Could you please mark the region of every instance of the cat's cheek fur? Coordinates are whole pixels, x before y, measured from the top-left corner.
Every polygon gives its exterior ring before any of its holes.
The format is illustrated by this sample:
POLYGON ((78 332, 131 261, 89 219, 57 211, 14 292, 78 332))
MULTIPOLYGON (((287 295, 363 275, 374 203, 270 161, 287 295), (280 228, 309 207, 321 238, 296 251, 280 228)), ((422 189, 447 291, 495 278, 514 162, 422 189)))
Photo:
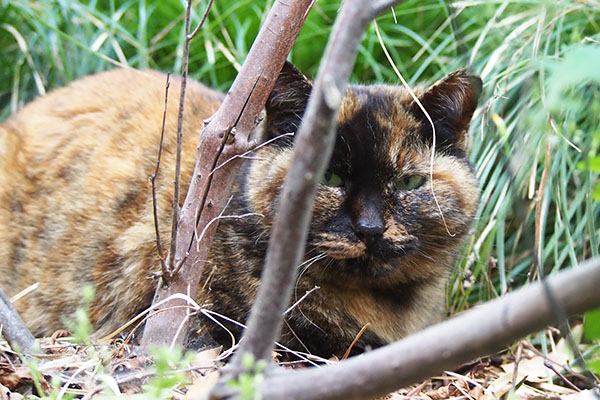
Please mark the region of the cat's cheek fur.
POLYGON ((475 214, 478 203, 479 193, 476 179, 471 169, 463 162, 451 156, 437 156, 434 161, 433 180, 427 185, 430 192, 433 184, 433 191, 438 199, 445 200, 435 205, 435 213, 444 218, 449 230, 453 234, 465 235, 470 227, 470 223, 475 214), (441 209, 442 215, 438 214, 441 209), (456 232, 452 232, 451 227, 456 232))
POLYGON ((262 215, 262 222, 265 227, 271 227, 276 213, 276 204, 281 193, 287 172, 292 160, 293 152, 291 148, 281 148, 274 146, 270 146, 257 150, 253 156, 254 160, 251 164, 247 174, 245 186, 246 188, 245 199, 251 211, 262 215))

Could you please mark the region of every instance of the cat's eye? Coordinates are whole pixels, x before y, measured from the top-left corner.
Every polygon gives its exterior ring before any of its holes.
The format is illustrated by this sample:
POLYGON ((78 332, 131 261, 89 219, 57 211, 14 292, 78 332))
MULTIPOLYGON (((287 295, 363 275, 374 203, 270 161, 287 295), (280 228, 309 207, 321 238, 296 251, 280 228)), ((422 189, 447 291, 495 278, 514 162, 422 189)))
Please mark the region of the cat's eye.
POLYGON ((425 180, 423 176, 417 175, 410 175, 412 176, 407 176, 399 179, 395 181, 394 186, 395 190, 412 190, 417 188, 422 185, 425 180))
POLYGON ((322 180, 322 184, 323 184, 329 187, 340 187, 344 185, 344 182, 342 178, 328 169, 325 173, 322 180))

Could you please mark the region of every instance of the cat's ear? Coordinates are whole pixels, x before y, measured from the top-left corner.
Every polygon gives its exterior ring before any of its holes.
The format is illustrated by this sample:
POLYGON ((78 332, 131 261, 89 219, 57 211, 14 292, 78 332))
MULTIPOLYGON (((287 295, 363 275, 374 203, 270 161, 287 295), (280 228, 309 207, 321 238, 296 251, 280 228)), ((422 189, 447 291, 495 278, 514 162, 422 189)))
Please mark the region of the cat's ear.
MULTIPOLYGON (((480 78, 463 69, 454 72, 439 81, 429 88, 418 97, 434 124, 436 135, 436 148, 442 150, 450 148, 454 148, 465 151, 467 146, 467 133, 471 119, 475 110, 482 91, 482 82, 480 78)), ((430 122, 417 103, 413 102, 411 112, 421 123, 423 137, 430 145, 432 141, 432 130, 430 122)))
POLYGON ((266 114, 266 133, 267 139, 286 133, 296 132, 305 110, 312 87, 312 82, 304 75, 292 64, 286 61, 265 106, 266 114))

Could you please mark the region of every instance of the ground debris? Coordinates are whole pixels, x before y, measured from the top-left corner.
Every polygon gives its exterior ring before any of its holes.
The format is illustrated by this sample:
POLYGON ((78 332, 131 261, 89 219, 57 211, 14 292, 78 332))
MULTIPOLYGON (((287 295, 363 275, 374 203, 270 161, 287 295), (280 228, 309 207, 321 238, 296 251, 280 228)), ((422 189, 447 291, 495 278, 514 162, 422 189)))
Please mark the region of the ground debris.
MULTIPOLYGON (((40 340, 45 354, 34 361, 24 361, 4 342, 0 341, 0 400, 17 400, 49 396, 53 393, 56 398, 60 398, 99 399, 109 396, 124 396, 128 398, 143 399, 149 382, 156 376, 158 367, 153 362, 150 356, 137 354, 134 350, 118 339, 106 344, 97 344, 85 346, 73 344, 65 331, 40 340)), ((563 343, 559 340, 546 355, 528 341, 522 341, 506 351, 465 364, 456 369, 387 395, 379 400, 441 400, 445 399, 470 400, 528 399, 550 399, 573 400, 585 395, 591 400, 600 398, 591 389, 568 364, 571 357, 563 343)), ((186 359, 185 369, 177 366, 183 384, 176 385, 169 395, 172 399, 193 399, 207 393, 219 378, 219 370, 228 354, 219 349, 201 351, 186 359)), ((299 363, 281 362, 281 366, 287 369, 308 367, 310 362, 299 363)), ((335 363, 339 360, 320 360, 326 363, 335 363)))
MULTIPOLYGON (((11 350, 7 343, 0 340, 0 400, 19 400, 25 398, 39 398, 49 396, 53 398, 77 398, 84 399, 101 398, 105 396, 123 396, 142 399, 144 387, 157 373, 151 356, 145 355, 137 355, 135 350, 124 345, 122 341, 116 340, 106 344, 97 344, 85 346, 74 344, 66 332, 60 332, 50 337, 39 340, 44 353, 34 359, 24 361, 16 353, 11 350)), ((208 384, 203 381, 209 378, 214 379, 217 368, 220 349, 215 349, 208 353, 199 352, 186 368, 177 370, 195 391, 208 384)), ((184 399, 188 388, 181 385, 172 392, 171 399, 184 399)))

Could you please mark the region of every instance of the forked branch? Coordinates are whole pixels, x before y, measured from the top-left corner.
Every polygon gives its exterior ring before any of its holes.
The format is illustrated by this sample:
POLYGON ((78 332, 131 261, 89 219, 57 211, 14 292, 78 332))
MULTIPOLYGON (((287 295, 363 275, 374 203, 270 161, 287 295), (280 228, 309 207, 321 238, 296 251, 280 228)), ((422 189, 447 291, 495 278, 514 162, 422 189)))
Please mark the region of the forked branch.
MULTIPOLYGON (((313 0, 299 0, 291 2, 275 2, 248 55, 241 70, 219 109, 202 130, 196 166, 179 218, 171 268, 181 263, 181 272, 173 276, 168 285, 160 284, 155 296, 154 304, 176 293, 184 293, 196 299, 200 276, 217 226, 215 222, 205 229, 206 225, 217 217, 228 200, 235 175, 243 158, 239 157, 257 143, 254 134, 259 115, 273 87, 284 62, 311 7, 313 0), (193 232, 203 232, 202 240, 198 242, 193 232)), ((150 318, 146 325, 142 341, 143 346, 151 345, 171 344, 181 322, 186 319, 185 308, 176 307, 178 299, 161 306, 169 309, 150 318)), ((185 330, 175 343, 183 343, 186 337, 185 330)))

